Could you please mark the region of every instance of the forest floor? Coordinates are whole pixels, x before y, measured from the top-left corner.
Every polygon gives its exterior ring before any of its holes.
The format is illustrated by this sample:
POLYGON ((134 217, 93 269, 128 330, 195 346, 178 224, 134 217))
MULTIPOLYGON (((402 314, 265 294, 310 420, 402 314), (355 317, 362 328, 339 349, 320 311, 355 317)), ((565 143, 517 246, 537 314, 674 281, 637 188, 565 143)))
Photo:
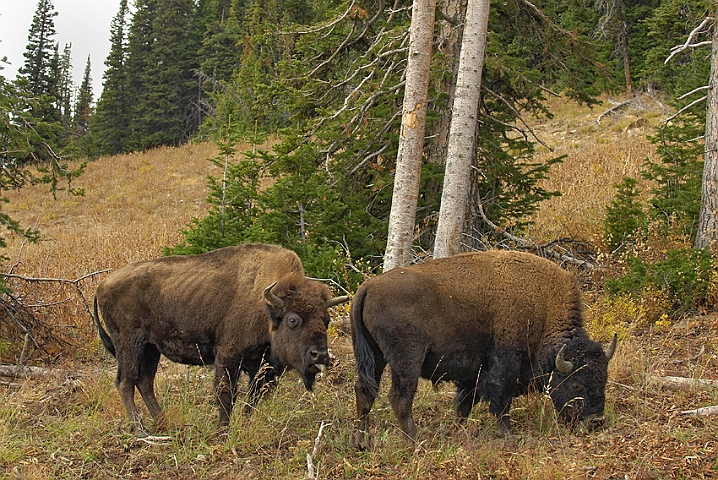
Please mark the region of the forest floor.
MULTIPOLYGON (((718 478, 718 417, 682 413, 718 403, 718 388, 667 388, 660 379, 666 376, 718 380, 718 314, 704 311, 673 323, 648 324, 631 330, 621 341, 609 368, 606 411, 608 423, 596 431, 560 425, 545 393, 534 392, 513 402, 514 435, 508 439, 497 438, 495 422, 484 403, 476 406, 467 422, 459 423, 453 417, 453 388, 445 383, 436 388, 422 381, 414 405, 419 441, 417 449, 408 449, 394 424, 385 381, 370 420, 375 444, 364 452, 349 446, 354 414, 354 370, 350 339, 342 321, 348 307, 336 309, 329 340, 336 362, 316 384, 314 393, 306 392, 296 374, 288 373, 250 416, 234 414, 228 432, 218 433, 212 390, 212 369, 177 365, 162 359, 157 379, 157 393, 170 425, 144 440, 131 433, 113 381, 117 363, 103 351, 87 311, 95 287, 108 271, 140 259, 159 257, 162 247, 182 241, 181 230, 194 218, 206 214, 206 176, 222 173, 205 159, 217 154, 211 145, 199 144, 91 161, 75 185, 86 189, 84 198, 59 194, 55 200, 42 185, 11 193, 3 212, 29 226, 36 225, 43 233, 43 241, 30 245, 10 237, 3 271, 24 277, 8 279, 17 300, 33 304, 37 317, 16 317, 19 322, 38 322, 57 343, 40 351, 24 344, 24 335, 1 335, 0 355, 5 363, 16 363, 21 355, 25 364, 50 367, 43 375, 0 379, 0 478, 308 478, 354 478, 519 479, 572 478, 621 479, 718 478)), ((565 161, 554 168, 546 186, 564 194, 542 205, 529 235, 542 242, 565 237, 600 243, 604 210, 614 193, 612 186, 625 175, 637 176, 645 159, 655 157, 655 147, 645 138, 668 115, 659 101, 643 96, 615 113, 598 118, 616 103, 609 99, 592 109, 556 100, 550 105, 555 117, 530 122, 538 137, 554 150, 541 146, 539 157, 567 154, 565 161)), ((609 339, 597 326, 606 320, 600 297, 587 291, 587 327, 601 342, 609 339)))

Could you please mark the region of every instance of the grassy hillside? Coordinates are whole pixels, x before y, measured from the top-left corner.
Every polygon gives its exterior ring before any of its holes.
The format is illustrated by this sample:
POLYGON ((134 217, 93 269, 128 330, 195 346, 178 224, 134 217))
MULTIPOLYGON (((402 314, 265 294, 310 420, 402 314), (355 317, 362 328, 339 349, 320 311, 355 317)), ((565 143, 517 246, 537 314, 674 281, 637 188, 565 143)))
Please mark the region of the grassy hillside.
MULTIPOLYGON (((167 413, 170 427, 156 433, 170 438, 147 443, 129 433, 122 405, 113 384, 116 362, 101 349, 86 308, 103 273, 139 259, 158 257, 162 247, 181 241, 180 231, 191 218, 205 213, 206 174, 221 174, 205 159, 215 154, 211 146, 203 144, 102 159, 88 164, 86 173, 76 182, 87 194, 78 198, 59 193, 56 201, 40 186, 12 193, 4 211, 25 224, 39 226, 44 240, 32 246, 11 238, 4 271, 27 277, 71 280, 67 282, 9 279, 15 293, 26 304, 34 304, 32 317, 17 316, 19 322, 39 322, 45 339, 55 339, 43 349, 26 347, 26 364, 44 361, 56 367, 52 374, 32 379, 5 379, 0 388, 0 478, 306 478, 308 454, 318 478, 494 478, 498 479, 553 478, 714 478, 718 476, 717 418, 680 415, 681 411, 718 403, 718 390, 671 390, 660 387, 650 376, 663 375, 718 379, 718 319, 712 313, 660 328, 637 330, 623 338, 610 367, 606 412, 610 422, 598 431, 570 430, 557 423, 550 400, 540 392, 516 400, 512 411, 515 435, 507 440, 496 438, 496 426, 485 404, 477 405, 465 424, 453 419, 453 389, 443 384, 436 391, 422 381, 415 401, 420 447, 409 451, 396 428, 386 394, 386 380, 371 416, 375 447, 365 452, 353 451, 349 441, 354 415, 354 374, 350 340, 338 325, 331 327, 330 344, 338 362, 315 385, 315 394, 306 393, 297 375, 289 373, 249 418, 235 411, 228 434, 218 435, 212 395, 212 370, 161 362, 157 383, 158 396, 167 413)), ((640 117, 655 125, 664 115, 659 104, 645 98, 641 104, 596 121, 610 103, 592 110, 555 101, 556 119, 533 122, 536 134, 557 154, 568 153, 567 161, 555 168, 547 187, 565 194, 545 204, 536 215, 531 237, 543 242, 562 236, 599 242, 604 208, 614 192, 611 186, 625 175, 637 176, 642 162, 653 153, 640 117)), ((587 322, 600 341, 608 338, 600 326, 607 315, 639 316, 634 305, 627 304, 625 311, 605 310, 600 299, 587 293, 587 322)), ((4 364, 16 361, 24 344, 24 335, 4 322, 0 352, 4 364)))

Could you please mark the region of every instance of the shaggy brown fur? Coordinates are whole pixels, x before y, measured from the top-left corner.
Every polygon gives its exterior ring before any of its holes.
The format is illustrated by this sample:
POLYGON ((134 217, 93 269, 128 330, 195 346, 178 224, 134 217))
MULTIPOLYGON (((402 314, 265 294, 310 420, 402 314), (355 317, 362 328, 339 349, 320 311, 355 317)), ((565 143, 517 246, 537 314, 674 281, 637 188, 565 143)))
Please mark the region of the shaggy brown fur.
POLYGON ((351 306, 351 322, 354 350, 359 376, 355 386, 359 424, 355 442, 359 447, 365 443, 366 419, 377 393, 382 372, 387 364, 391 365, 392 381, 389 398, 400 427, 411 440, 415 437, 416 428, 411 412, 419 377, 457 384, 457 415, 465 418, 481 398, 490 402, 490 411, 498 417, 500 434, 508 433, 510 426, 508 411, 513 397, 524 392, 531 381, 548 390, 562 417, 568 419, 585 418, 603 413, 608 360, 600 345, 588 339, 583 327, 580 291, 573 276, 549 261, 531 254, 505 251, 490 251, 464 254, 393 270, 365 282, 356 293, 351 306), (563 359, 573 363, 571 371, 558 371, 556 364, 557 353, 564 344, 563 359))
POLYGON ((160 354, 175 362, 196 365, 215 365, 215 385, 221 427, 228 424, 240 372, 245 372, 250 379, 249 400, 250 409, 258 399, 263 385, 274 382, 276 376, 288 368, 297 369, 308 389, 312 388, 316 373, 329 362, 326 334, 329 318, 327 307, 331 294, 325 285, 305 278, 301 261, 295 253, 277 246, 258 244, 249 244, 219 249, 202 255, 167 257, 134 263, 115 272, 98 285, 95 297, 95 316, 102 343, 118 360, 116 384, 133 427, 141 428, 140 417, 134 401, 134 391, 136 386, 155 421, 162 421, 162 411, 155 397, 153 385, 160 354), (272 293, 285 302, 283 308, 266 304, 263 291, 275 282, 272 293), (104 320, 107 331, 101 325, 98 310, 104 320))

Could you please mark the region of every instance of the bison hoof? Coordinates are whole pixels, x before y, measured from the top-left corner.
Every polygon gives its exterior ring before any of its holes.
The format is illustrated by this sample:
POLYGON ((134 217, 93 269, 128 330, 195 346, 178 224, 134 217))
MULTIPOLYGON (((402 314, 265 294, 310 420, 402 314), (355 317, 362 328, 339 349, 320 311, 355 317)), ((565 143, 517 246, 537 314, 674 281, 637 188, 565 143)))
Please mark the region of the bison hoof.
POLYGON ((584 421, 585 426, 590 430, 593 430, 602 427, 605 423, 605 415, 595 415, 588 418, 584 421))
POLYGON ((507 438, 511 436, 511 432, 510 419, 508 416, 503 416, 499 418, 497 423, 498 429, 498 436, 502 438, 507 438))
POLYGON ((351 442, 352 447, 358 450, 363 451, 367 450, 370 446, 370 442, 371 440, 369 434, 365 431, 358 430, 353 432, 351 442))

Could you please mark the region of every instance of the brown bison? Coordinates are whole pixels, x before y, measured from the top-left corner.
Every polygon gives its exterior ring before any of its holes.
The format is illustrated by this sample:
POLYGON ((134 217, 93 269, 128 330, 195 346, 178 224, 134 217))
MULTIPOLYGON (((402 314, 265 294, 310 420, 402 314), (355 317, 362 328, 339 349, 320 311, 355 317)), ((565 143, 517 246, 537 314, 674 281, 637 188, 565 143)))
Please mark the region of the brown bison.
POLYGON ((510 433, 509 410, 512 398, 521 394, 532 384, 549 394, 561 418, 571 422, 581 419, 599 420, 603 415, 608 362, 615 350, 615 339, 605 353, 600 344, 589 339, 583 327, 580 291, 573 276, 549 261, 532 254, 502 251, 490 251, 465 254, 433 260, 406 268, 397 268, 367 281, 358 290, 351 304, 351 329, 358 376, 355 387, 359 424, 353 440, 355 446, 363 447, 366 443, 367 418, 377 394, 381 376, 386 364, 390 365, 392 378, 389 399, 400 428, 413 443, 416 433, 412 405, 419 377, 435 382, 452 381, 457 385, 456 410, 459 417, 466 418, 480 399, 490 402, 489 410, 498 418, 499 435, 510 433))
POLYGON ((139 390, 149 411, 157 423, 163 422, 162 411, 155 397, 153 383, 161 353, 174 362, 193 365, 214 365, 216 399, 219 406, 219 425, 228 426, 240 371, 249 376, 248 411, 256 404, 264 385, 270 384, 289 367, 298 371, 307 389, 311 390, 317 374, 329 363, 327 344, 328 308, 349 299, 345 297, 331 298, 328 288, 319 282, 306 279, 301 261, 295 253, 277 246, 258 244, 248 244, 223 248, 195 256, 172 256, 134 263, 116 271, 97 286, 94 304, 96 321, 102 343, 118 362, 116 385, 133 428, 142 428, 134 398, 135 386, 139 390), (98 314, 98 307, 107 329, 103 329, 98 314))

